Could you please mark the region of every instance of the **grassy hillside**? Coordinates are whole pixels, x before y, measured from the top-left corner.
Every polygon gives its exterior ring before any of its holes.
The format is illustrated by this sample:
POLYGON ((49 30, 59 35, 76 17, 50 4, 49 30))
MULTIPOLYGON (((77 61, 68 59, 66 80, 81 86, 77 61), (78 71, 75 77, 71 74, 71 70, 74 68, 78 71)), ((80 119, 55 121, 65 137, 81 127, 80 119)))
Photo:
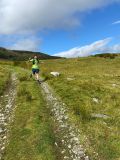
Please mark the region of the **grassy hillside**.
POLYGON ((72 122, 82 131, 81 140, 88 152, 94 160, 119 160, 120 156, 120 96, 120 58, 112 59, 106 59, 91 57, 87 58, 83 58, 62 60, 52 60, 46 61, 41 65, 43 73, 48 79, 49 84, 53 87, 56 92, 61 98, 63 102, 67 105, 72 122), (56 78, 52 77, 49 73, 52 71, 57 71, 61 73, 61 76, 56 78))
MULTIPOLYGON (((120 68, 120 59, 118 55, 115 59, 108 58, 92 57, 69 59, 43 60, 41 64, 41 75, 45 77, 47 81, 52 87, 56 93, 66 105, 69 112, 70 120, 81 132, 80 136, 80 140, 85 149, 92 160, 120 160, 120 68), (50 75, 50 71, 57 71, 62 74, 58 77, 54 77, 50 75)), ((1 87, 2 85, 1 93, 2 93, 9 76, 10 72, 9 70, 10 66, 18 73, 20 82, 18 88, 18 93, 16 103, 17 108, 15 114, 15 119, 11 127, 10 138, 10 142, 5 153, 4 159, 7 160, 23 159, 27 160, 31 159, 36 160, 54 160, 60 158, 55 156, 59 153, 57 153, 54 143, 55 143, 54 126, 49 110, 46 107, 46 103, 43 98, 41 94, 41 90, 32 79, 28 79, 29 75, 25 71, 18 67, 16 71, 16 66, 14 63, 6 61, 0 61, 0 65, 1 69, 0 74, 3 74, 0 77, 1 87), (8 73, 6 77, 4 73, 8 73)), ((29 68, 26 63, 21 62, 20 65, 25 68, 29 68)))
POLYGON ((56 59, 60 57, 54 57, 40 52, 36 52, 24 51, 10 50, 3 48, 0 47, 0 59, 15 60, 25 60, 30 59, 28 58, 35 56, 33 55, 37 55, 39 59, 56 59))

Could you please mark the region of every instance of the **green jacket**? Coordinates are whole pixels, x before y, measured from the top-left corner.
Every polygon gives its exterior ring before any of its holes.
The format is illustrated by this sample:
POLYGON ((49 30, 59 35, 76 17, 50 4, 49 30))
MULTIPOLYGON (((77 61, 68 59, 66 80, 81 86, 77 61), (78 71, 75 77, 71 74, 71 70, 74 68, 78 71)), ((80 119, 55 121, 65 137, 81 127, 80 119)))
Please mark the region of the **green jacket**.
POLYGON ((34 59, 29 60, 33 63, 32 65, 32 69, 39 69, 39 60, 35 59, 34 59))

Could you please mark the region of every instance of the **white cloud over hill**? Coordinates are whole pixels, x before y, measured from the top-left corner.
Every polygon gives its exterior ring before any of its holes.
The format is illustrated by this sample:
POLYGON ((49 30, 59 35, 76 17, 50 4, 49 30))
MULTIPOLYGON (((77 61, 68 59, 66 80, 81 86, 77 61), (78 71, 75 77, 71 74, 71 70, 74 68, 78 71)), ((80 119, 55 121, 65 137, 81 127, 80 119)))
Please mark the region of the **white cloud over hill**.
POLYGON ((80 47, 76 47, 71 49, 67 51, 62 52, 54 54, 54 56, 67 57, 67 58, 78 57, 84 57, 95 54, 99 53, 108 52, 112 53, 116 52, 120 52, 120 44, 114 45, 110 47, 108 44, 109 44, 109 42, 113 39, 111 38, 108 38, 94 42, 91 44, 80 47))

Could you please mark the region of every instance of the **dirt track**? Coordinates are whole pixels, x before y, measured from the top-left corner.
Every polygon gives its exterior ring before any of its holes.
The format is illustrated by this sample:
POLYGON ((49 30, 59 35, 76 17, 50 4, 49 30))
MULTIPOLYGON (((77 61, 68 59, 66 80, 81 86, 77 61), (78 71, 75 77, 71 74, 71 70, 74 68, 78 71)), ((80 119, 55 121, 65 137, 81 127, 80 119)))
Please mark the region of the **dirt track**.
POLYGON ((10 121, 12 121, 14 114, 13 114, 15 106, 14 105, 16 94, 17 79, 15 74, 13 73, 11 76, 10 82, 8 86, 8 87, 5 92, 0 98, 0 159, 2 159, 2 154, 3 154, 5 149, 5 145, 8 143, 8 131, 9 133, 8 126, 10 121))
POLYGON ((45 97, 49 107, 52 113, 53 117, 54 120, 57 125, 56 124, 56 129, 55 133, 58 140, 56 143, 56 147, 58 147, 61 153, 62 157, 61 159, 66 160, 64 159, 73 160, 89 160, 89 158, 90 157, 86 156, 85 151, 83 148, 80 143, 79 137, 80 131, 77 129, 76 129, 74 125, 70 123, 68 113, 67 115, 67 110, 64 103, 63 103, 57 98, 55 94, 52 90, 47 83, 45 83, 45 82, 41 84, 41 86, 43 90, 43 96, 45 97))

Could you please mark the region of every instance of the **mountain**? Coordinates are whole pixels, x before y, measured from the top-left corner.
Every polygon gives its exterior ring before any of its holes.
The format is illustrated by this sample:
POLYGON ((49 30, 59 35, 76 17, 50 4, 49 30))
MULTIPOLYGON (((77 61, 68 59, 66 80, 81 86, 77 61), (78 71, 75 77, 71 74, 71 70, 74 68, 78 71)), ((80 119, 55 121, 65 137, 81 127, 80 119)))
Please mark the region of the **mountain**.
POLYGON ((0 47, 0 59, 13 60, 18 60, 16 61, 20 60, 20 61, 29 59, 31 57, 35 57, 33 56, 37 55, 39 59, 57 59, 61 57, 50 56, 50 55, 39 52, 26 51, 12 50, 6 49, 2 47, 0 47))

